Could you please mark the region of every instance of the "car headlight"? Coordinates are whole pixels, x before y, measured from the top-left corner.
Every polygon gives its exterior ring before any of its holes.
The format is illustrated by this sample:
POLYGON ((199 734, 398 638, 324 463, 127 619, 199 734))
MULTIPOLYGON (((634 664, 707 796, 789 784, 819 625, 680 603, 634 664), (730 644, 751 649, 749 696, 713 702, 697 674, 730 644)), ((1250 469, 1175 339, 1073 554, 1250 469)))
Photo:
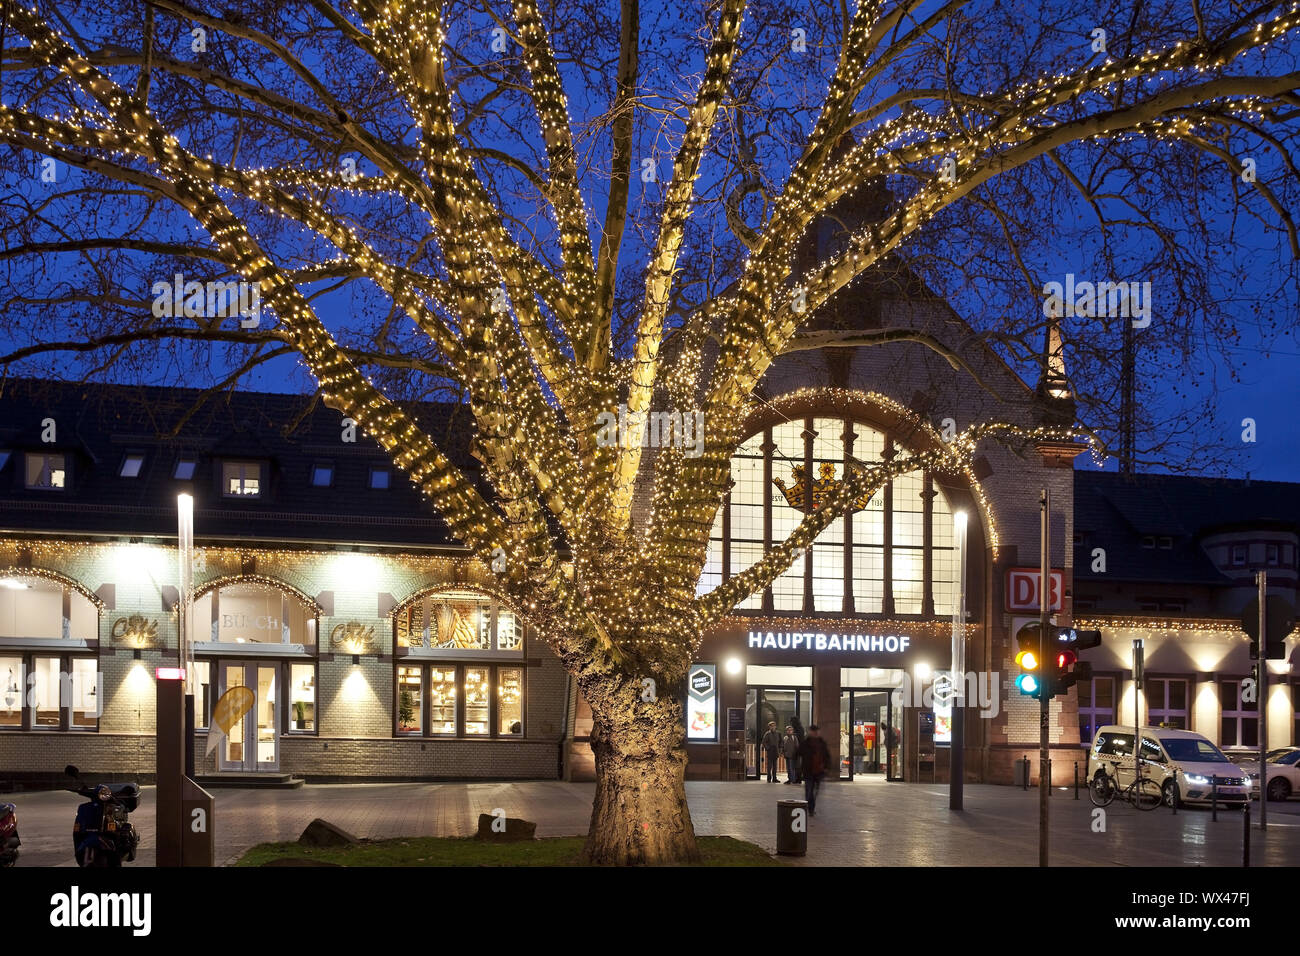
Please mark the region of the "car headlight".
POLYGON ((1209 785, 1210 781, 1207 777, 1201 775, 1185 774, 1185 779, 1187 783, 1195 785, 1209 785))

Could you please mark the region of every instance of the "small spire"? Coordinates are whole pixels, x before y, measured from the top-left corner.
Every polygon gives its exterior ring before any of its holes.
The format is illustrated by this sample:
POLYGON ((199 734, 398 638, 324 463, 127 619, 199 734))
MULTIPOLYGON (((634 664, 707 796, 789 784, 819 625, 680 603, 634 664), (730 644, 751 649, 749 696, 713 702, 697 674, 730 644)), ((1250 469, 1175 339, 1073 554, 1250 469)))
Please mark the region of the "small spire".
POLYGON ((1059 323, 1061 309, 1058 303, 1050 309, 1044 339, 1040 378, 1037 388, 1038 395, 1057 400, 1071 399, 1066 372, 1063 345, 1059 323))

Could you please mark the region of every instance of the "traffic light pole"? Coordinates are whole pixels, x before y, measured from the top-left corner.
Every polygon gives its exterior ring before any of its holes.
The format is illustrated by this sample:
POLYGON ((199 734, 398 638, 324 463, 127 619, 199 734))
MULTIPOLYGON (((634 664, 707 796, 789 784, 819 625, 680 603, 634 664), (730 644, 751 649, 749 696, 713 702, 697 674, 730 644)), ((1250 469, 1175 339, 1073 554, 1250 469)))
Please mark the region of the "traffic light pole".
POLYGON ((1257 668, 1258 672, 1257 691, 1257 707, 1259 730, 1259 778, 1260 792, 1259 825, 1261 832, 1267 828, 1267 777, 1265 760, 1268 748, 1267 735, 1268 674, 1267 669, 1269 632, 1266 613, 1267 595, 1267 571, 1262 569, 1257 572, 1259 617, 1257 668))
MULTIPOLYGON (((1049 709, 1051 696, 1045 682, 1040 690, 1040 732, 1039 736, 1040 756, 1039 791, 1039 866, 1044 867, 1049 866, 1049 805, 1050 783, 1049 758, 1049 709)), ((1040 504, 1041 512, 1041 530, 1040 545, 1041 567, 1039 586, 1040 620, 1040 672, 1046 682, 1048 671, 1048 655, 1051 651, 1048 637, 1050 602, 1050 490, 1045 488, 1041 492, 1040 504)))

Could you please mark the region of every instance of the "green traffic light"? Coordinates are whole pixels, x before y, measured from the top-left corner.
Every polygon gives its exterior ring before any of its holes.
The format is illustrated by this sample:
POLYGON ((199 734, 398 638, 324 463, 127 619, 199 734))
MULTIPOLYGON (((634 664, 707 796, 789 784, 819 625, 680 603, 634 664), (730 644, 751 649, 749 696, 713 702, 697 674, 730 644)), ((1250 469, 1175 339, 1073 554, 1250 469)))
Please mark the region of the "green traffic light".
POLYGON ((1026 695, 1032 695, 1037 693, 1040 685, 1038 679, 1032 674, 1021 674, 1016 681, 1016 685, 1021 694, 1026 695))

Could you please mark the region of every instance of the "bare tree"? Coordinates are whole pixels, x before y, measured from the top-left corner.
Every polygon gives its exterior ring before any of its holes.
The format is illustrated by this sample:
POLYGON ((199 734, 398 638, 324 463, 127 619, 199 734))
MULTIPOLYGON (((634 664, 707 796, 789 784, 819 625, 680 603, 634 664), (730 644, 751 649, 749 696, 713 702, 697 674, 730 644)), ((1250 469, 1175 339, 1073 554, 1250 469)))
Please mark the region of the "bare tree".
MULTIPOLYGON (((780 575, 830 521, 894 476, 921 468, 963 471, 981 440, 1017 443, 1079 434, 1069 423, 1038 429, 981 421, 942 448, 857 467, 835 495, 755 565, 697 597, 708 538, 757 387, 778 355, 811 347, 921 342, 963 367, 960 354, 908 328, 839 329, 807 325, 872 270, 903 265, 944 294, 986 296, 979 333, 1014 363, 1034 365, 1044 328, 1041 285, 1061 204, 1089 211, 1105 268, 1189 276, 1188 233, 1208 248, 1221 200, 1294 246, 1291 128, 1298 74, 1288 69, 1300 15, 1293 4, 1029 4, 863 0, 856 6, 736 0, 666 5, 431 0, 250 2, 240 8, 176 0, 40 3, 7 3, 0 133, 12 189, 4 199, 7 368, 50 373, 78 354, 77 375, 112 373, 175 381, 199 373, 217 389, 295 355, 327 404, 360 422, 479 558, 506 557, 501 583, 575 677, 593 710, 597 785, 586 855, 594 862, 671 862, 698 858, 684 791, 683 680, 705 627, 780 575), (481 487, 403 409, 400 399, 454 396, 472 414, 481 487), (863 196, 864 187, 889 199, 844 230, 842 247, 809 263, 797 255, 812 226, 863 196), (193 282, 248 282, 269 317, 176 308, 193 282), (643 454, 645 424, 657 403, 707 422, 702 454, 673 445, 643 454), (1147 232, 1158 241, 1128 264, 1120 230, 1147 232), (616 412, 631 441, 609 440, 616 412)), ((1075 367, 1105 369, 1113 351, 1099 323, 1062 322, 1075 367)), ((1186 317, 1173 339, 1226 317, 1203 301, 1209 283, 1172 283, 1170 314, 1186 317)), ((1087 425, 1111 429, 1113 403, 1081 373, 1074 384, 1087 425)))

